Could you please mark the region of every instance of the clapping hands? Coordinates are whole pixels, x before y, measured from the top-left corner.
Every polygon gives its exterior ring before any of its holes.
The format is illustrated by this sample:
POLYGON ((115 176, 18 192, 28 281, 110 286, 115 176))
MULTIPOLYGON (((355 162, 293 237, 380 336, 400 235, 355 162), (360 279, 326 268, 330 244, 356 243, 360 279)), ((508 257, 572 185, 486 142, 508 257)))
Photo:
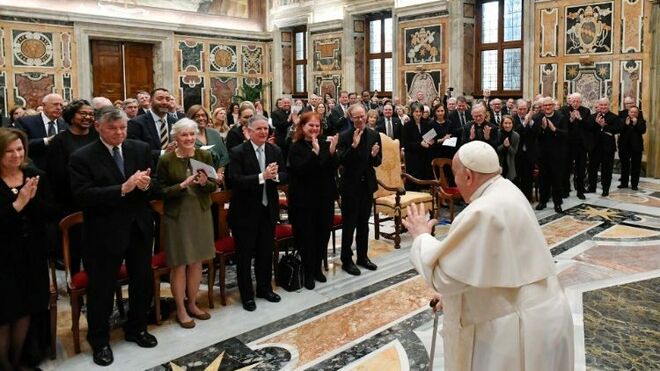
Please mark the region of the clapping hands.
POLYGON ((149 168, 143 171, 138 170, 125 181, 121 186, 121 190, 122 194, 126 194, 132 192, 136 187, 143 191, 149 188, 151 181, 150 175, 151 169, 149 168))

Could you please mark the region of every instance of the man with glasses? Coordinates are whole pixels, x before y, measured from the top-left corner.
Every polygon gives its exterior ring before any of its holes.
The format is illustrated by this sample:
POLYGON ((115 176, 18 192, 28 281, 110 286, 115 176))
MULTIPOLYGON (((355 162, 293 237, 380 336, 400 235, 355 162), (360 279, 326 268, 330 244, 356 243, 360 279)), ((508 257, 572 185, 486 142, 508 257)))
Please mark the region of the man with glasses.
POLYGON ((348 116, 353 123, 352 127, 340 134, 337 150, 339 161, 342 166, 339 188, 342 201, 342 216, 343 220, 341 254, 342 269, 352 275, 360 275, 360 271, 352 259, 352 248, 354 232, 356 232, 356 240, 357 264, 369 270, 376 270, 377 266, 368 259, 368 235, 369 229, 368 222, 371 212, 373 194, 378 188, 374 167, 380 166, 382 159, 380 134, 366 126, 366 112, 359 102, 348 107, 348 116))

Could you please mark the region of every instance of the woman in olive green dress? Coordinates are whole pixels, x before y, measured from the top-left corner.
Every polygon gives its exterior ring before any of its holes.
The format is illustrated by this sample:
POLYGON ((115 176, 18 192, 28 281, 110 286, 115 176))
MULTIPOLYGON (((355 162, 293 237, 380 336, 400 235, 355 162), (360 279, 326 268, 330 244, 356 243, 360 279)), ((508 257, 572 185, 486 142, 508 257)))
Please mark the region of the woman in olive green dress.
POLYGON ((198 129, 195 121, 185 118, 172 125, 171 135, 176 141, 177 146, 175 151, 164 154, 158 162, 157 172, 165 209, 165 248, 168 265, 172 268, 170 280, 172 293, 177 307, 177 320, 183 328, 192 328, 195 324, 191 317, 203 320, 209 319, 210 315, 199 308, 196 303, 196 299, 202 275, 202 262, 215 256, 210 194, 216 190, 217 186, 216 182, 210 180, 204 172, 193 173, 191 159, 213 166, 212 157, 209 152, 194 148, 198 129), (187 306, 183 303, 187 293, 188 299, 187 306))

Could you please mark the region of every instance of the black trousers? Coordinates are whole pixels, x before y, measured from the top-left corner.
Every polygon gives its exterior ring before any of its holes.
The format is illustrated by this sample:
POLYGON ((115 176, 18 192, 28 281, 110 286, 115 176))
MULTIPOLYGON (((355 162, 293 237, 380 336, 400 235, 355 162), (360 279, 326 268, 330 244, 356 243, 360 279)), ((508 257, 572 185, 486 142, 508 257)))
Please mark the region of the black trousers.
POLYGON ((358 259, 367 258, 368 246, 368 236, 369 230, 368 221, 371 214, 371 210, 373 203, 373 198, 372 193, 367 190, 365 181, 358 188, 342 193, 342 216, 343 224, 342 233, 341 256, 342 263, 347 263, 352 262, 352 246, 354 234, 355 233, 356 250, 358 259))
POLYGON ((293 227, 296 249, 300 252, 302 261, 304 268, 305 277, 313 277, 313 275, 321 270, 322 259, 326 256, 331 232, 331 228, 334 215, 334 201, 321 200, 314 205, 301 205, 300 207, 291 205, 290 212, 290 219, 293 227))
POLYGON ((246 227, 237 227, 232 229, 233 234, 236 244, 237 276, 237 280, 242 302, 254 299, 254 293, 252 281, 252 259, 254 258, 254 267, 258 294, 272 291, 272 264, 275 224, 270 218, 270 214, 267 207, 262 206, 254 211, 253 218, 243 222, 246 227))
POLYGON ((611 184, 614 158, 614 152, 607 152, 595 150, 589 160, 589 188, 593 190, 596 188, 597 176, 599 169, 601 174, 601 184, 603 191, 609 191, 609 189, 611 184))
POLYGON ((541 155, 539 162, 540 180, 540 203, 547 203, 551 194, 554 205, 557 206, 562 204, 562 176, 565 160, 557 157, 541 155))
POLYGON ((128 334, 135 334, 147 329, 147 314, 152 299, 153 281, 150 262, 151 256, 152 241, 144 241, 142 235, 137 226, 133 225, 131 231, 129 246, 123 255, 105 255, 85 254, 84 265, 89 277, 89 283, 87 297, 88 340, 93 349, 97 349, 108 344, 109 340, 109 318, 112 312, 118 273, 122 262, 125 261, 130 280, 129 285, 129 309, 126 322, 124 326, 124 332, 128 334))
POLYGON ((575 146, 571 145, 569 149, 565 171, 563 173, 562 190, 565 194, 570 192, 570 176, 572 172, 574 174, 573 183, 575 189, 578 194, 585 193, 585 177, 587 157, 587 153, 586 149, 580 146, 575 146))
POLYGON ((642 151, 637 152, 637 151, 632 152, 628 151, 619 151, 619 155, 621 163, 621 185, 628 186, 629 177, 631 185, 635 187, 639 185, 639 180, 641 167, 642 151))
POLYGON ((517 176, 516 183, 521 191, 525 196, 528 200, 532 200, 533 196, 533 173, 534 169, 535 161, 529 158, 526 153, 522 155, 517 157, 516 160, 516 170, 517 176))

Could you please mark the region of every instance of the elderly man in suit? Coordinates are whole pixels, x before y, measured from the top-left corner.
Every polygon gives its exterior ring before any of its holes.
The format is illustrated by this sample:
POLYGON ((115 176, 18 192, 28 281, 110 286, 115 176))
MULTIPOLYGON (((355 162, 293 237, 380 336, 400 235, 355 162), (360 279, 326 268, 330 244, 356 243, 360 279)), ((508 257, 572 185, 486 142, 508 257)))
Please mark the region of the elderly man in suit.
POLYGON ((150 147, 154 164, 157 164, 159 158, 163 153, 173 151, 176 147, 176 142, 171 139, 169 134, 172 126, 177 120, 168 115, 171 104, 171 96, 167 89, 161 88, 156 88, 151 95, 153 97, 150 109, 145 114, 136 116, 128 122, 128 138, 146 142, 150 147))
POLYGON ((58 94, 48 94, 42 100, 43 110, 39 115, 27 116, 21 117, 18 121, 17 127, 25 131, 29 140, 28 144, 30 157, 38 168, 45 170, 48 145, 52 139, 57 133, 68 130, 68 125, 61 117, 63 110, 63 98, 58 94))
POLYGON ((610 111, 610 102, 608 98, 600 98, 596 104, 596 111, 591 117, 594 129, 594 147, 592 155, 589 159, 588 173, 589 185, 588 192, 595 192, 599 168, 601 173, 602 197, 608 197, 611 183, 614 160, 614 155, 616 150, 615 135, 621 132, 622 125, 620 117, 610 111))
POLYGON ((332 136, 336 134, 341 133, 349 127, 347 116, 347 112, 349 107, 349 93, 346 91, 341 91, 339 97, 339 103, 332 109, 328 118, 328 130, 324 131, 327 136, 332 136))
POLYGON ((124 326, 125 339, 145 348, 156 347, 157 339, 147 332, 147 314, 152 293, 152 279, 150 262, 154 223, 153 212, 150 206, 150 194, 152 159, 148 145, 139 141, 127 139, 127 117, 121 110, 109 105, 100 110, 96 128, 100 136, 99 140, 82 147, 71 155, 69 166, 72 192, 82 209, 84 218, 83 232, 87 241, 83 252, 85 269, 89 277, 87 309, 88 329, 87 338, 93 350, 93 359, 96 364, 104 366, 111 364, 114 359, 109 343, 109 318, 112 310, 118 272, 124 260, 130 278, 128 319, 124 326))
POLYGON ((380 166, 382 158, 380 134, 366 126, 366 112, 361 104, 357 103, 348 108, 348 114, 353 124, 351 128, 340 134, 337 150, 339 163, 343 166, 339 185, 339 189, 342 201, 342 217, 343 221, 341 255, 342 269, 352 275, 361 275, 360 271, 352 259, 352 248, 354 233, 356 231, 356 240, 357 264, 369 270, 376 270, 377 266, 368 258, 368 222, 371 212, 373 193, 378 189, 374 167, 380 166))
POLYGON ((568 133, 567 137, 568 147, 567 161, 565 170, 562 174, 562 189, 563 197, 567 197, 570 192, 570 173, 574 172, 574 185, 578 199, 585 200, 585 176, 587 160, 587 153, 591 152, 594 146, 593 131, 593 125, 590 110, 582 105, 582 97, 580 93, 573 93, 568 96, 568 104, 562 107, 561 112, 568 120, 568 133))
POLYGON ((139 104, 137 115, 141 115, 147 113, 151 108, 151 95, 149 92, 145 91, 138 91, 136 95, 136 98, 139 104))
POLYGON ((388 102, 383 108, 383 115, 378 121, 376 127, 377 131, 385 134, 391 138, 401 140, 401 135, 403 126, 399 118, 393 116, 394 111, 393 106, 388 102))
POLYGON ((287 181, 285 162, 278 147, 268 142, 269 132, 268 120, 263 115, 255 115, 247 121, 249 140, 237 145, 230 150, 230 162, 228 168, 228 181, 232 194, 228 216, 228 221, 236 242, 237 268, 237 278, 243 309, 253 312, 256 308, 251 273, 252 258, 255 258, 256 297, 265 299, 271 302, 280 302, 280 297, 274 293, 271 287, 273 246, 274 232, 279 210, 277 186, 287 181))

